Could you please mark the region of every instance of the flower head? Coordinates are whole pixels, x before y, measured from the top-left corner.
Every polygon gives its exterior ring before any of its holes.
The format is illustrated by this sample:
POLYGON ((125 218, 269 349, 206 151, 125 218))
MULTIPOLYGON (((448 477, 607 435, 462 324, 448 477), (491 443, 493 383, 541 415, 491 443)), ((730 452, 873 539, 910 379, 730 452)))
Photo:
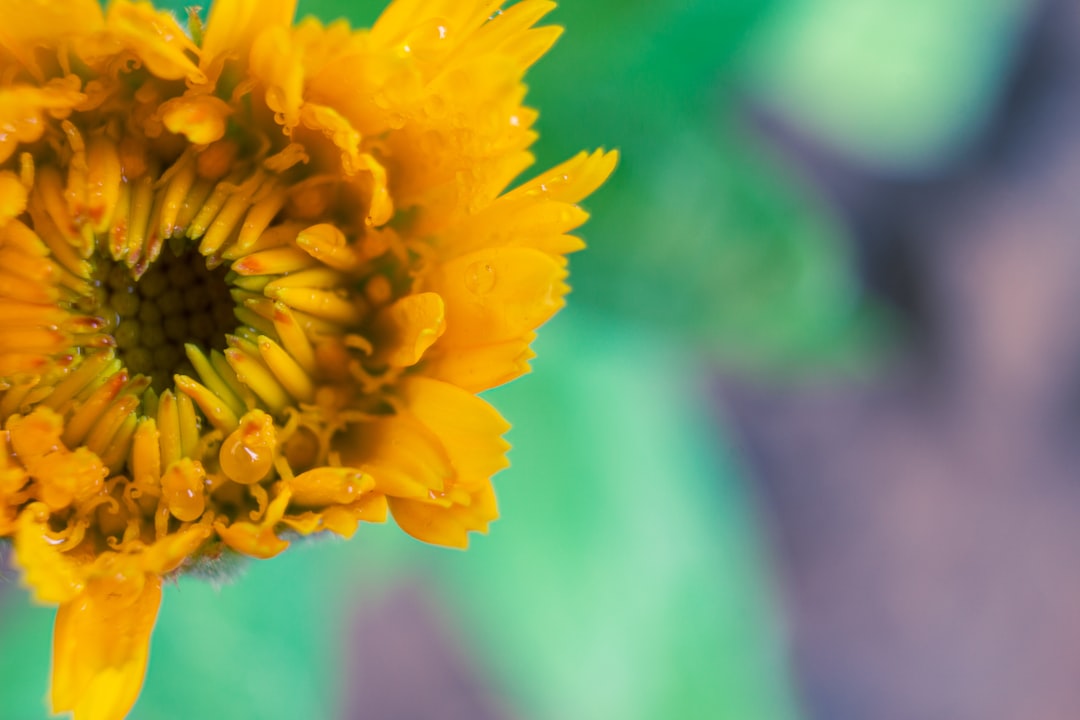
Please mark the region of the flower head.
POLYGON ((57 603, 52 706, 81 720, 122 718, 139 694, 163 578, 237 554, 263 558, 283 552, 292 536, 329 531, 349 537, 361 521, 382 521, 389 512, 405 531, 425 541, 460 547, 497 516, 490 477, 505 465, 505 420, 476 393, 526 373, 534 331, 564 303, 566 254, 583 246, 570 232, 588 217, 574 204, 598 187, 615 166, 615 153, 583 154, 507 193, 506 188, 530 164, 535 112, 523 106, 522 74, 555 42, 559 28, 533 26, 554 4, 524 0, 505 10, 491 0, 395 0, 370 31, 306 19, 295 26, 290 1, 218 0, 204 25, 193 15, 186 33, 172 16, 141 2, 0 0, 5 20, 0 40, 0 539, 10 539, 25 580, 40 601, 57 603))

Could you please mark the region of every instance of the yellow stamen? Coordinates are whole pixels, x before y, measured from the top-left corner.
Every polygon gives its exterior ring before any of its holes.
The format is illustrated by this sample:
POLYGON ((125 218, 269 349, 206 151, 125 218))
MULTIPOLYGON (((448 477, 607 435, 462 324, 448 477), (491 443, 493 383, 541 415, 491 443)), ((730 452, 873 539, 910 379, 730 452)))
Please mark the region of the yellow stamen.
POLYGON ((231 432, 237 425, 239 419, 227 403, 205 386, 184 375, 176 375, 175 381, 178 388, 195 402, 206 417, 214 427, 225 432, 231 432))
POLYGON ((297 400, 303 402, 311 402, 314 396, 315 387, 310 377, 298 363, 277 343, 264 335, 258 337, 258 348, 264 362, 285 389, 297 400))
POLYGON ((353 299, 349 297, 342 291, 333 291, 302 287, 268 287, 266 291, 267 296, 279 301, 292 308, 343 325, 354 325, 359 323, 364 316, 364 309, 353 299))
POLYGON ((313 347, 307 336, 300 327, 292 310, 282 302, 275 302, 273 306, 273 324, 282 345, 301 368, 309 375, 314 373, 316 365, 313 347))
POLYGON ((252 390, 259 398, 276 415, 290 404, 289 395, 269 370, 258 357, 258 350, 249 343, 231 335, 228 340, 231 347, 225 351, 225 357, 241 382, 252 390))

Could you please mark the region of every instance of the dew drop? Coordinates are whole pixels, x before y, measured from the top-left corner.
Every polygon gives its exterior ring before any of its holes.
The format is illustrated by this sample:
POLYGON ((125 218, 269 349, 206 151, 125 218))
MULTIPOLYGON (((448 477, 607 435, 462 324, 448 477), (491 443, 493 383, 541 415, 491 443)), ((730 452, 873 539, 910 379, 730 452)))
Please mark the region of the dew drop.
POLYGON ((491 264, 483 261, 478 261, 470 264, 466 269, 464 282, 467 289, 474 294, 481 295, 489 293, 494 287, 496 283, 496 277, 495 270, 491 264))
POLYGON ((399 51, 402 56, 412 55, 420 59, 430 59, 431 54, 435 51, 440 50, 439 45, 448 38, 450 33, 448 25, 443 18, 435 18, 416 27, 406 36, 401 45, 399 51))
POLYGON ((253 410, 242 418, 239 427, 225 439, 220 449, 219 456, 220 467, 227 477, 240 484, 250 484, 260 481, 269 471, 275 458, 276 440, 276 432, 271 418, 261 411, 253 410))

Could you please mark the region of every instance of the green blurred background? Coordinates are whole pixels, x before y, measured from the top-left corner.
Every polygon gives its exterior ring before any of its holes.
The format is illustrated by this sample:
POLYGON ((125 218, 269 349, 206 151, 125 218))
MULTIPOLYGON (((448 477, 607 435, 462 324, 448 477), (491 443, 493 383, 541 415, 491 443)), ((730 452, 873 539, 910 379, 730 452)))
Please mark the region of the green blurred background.
MULTIPOLYGON (((325 541, 298 546, 278 559, 252 564, 239 578, 218 588, 189 578, 166 590, 147 681, 133 718, 524 718, 528 720, 686 718, 793 720, 802 716, 768 541, 752 481, 729 438, 712 386, 717 368, 777 383, 872 371, 904 333, 903 323, 861 290, 850 229, 817 189, 759 131, 758 115, 786 118, 820 143, 873 167, 906 174, 927 173, 961 150, 995 103, 1015 37, 1019 0, 566 0, 548 18, 567 32, 529 76, 529 104, 540 109, 537 170, 586 148, 619 148, 622 163, 609 183, 584 204, 594 217, 582 232, 590 247, 572 260, 573 293, 567 309, 541 331, 533 374, 487 395, 512 423, 512 466, 496 479, 503 518, 466 553, 425 547, 390 526, 365 526, 350 543, 325 541)), ((0 598, 0 718, 42 717, 52 610, 29 607, 22 593, 6 590, 0 598)), ((383 2, 316 0, 301 3, 301 13, 370 25, 383 2)))

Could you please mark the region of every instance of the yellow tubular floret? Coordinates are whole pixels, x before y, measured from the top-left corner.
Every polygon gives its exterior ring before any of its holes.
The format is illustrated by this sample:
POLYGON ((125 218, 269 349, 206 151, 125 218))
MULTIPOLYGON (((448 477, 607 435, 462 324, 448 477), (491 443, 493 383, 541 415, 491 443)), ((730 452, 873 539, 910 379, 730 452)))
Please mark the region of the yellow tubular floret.
POLYGON ((302 402, 311 402, 314 396, 315 386, 308 374, 278 343, 265 336, 259 336, 257 340, 258 349, 265 364, 281 384, 292 396, 296 400, 302 402))
POLYGON ((220 375, 211 362, 198 347, 189 343, 185 347, 187 357, 194 367, 200 378, 210 391, 218 400, 226 405, 228 409, 234 416, 243 413, 245 409, 242 399, 233 391, 233 387, 220 375))
POLYGON ((181 231, 183 227, 179 222, 180 213, 196 179, 196 166, 194 158, 189 154, 184 154, 171 169, 171 175, 164 193, 158 231, 162 237, 169 238, 181 231))
POLYGON ((67 422, 62 439, 68 447, 78 446, 84 439, 94 424, 98 422, 103 411, 119 393, 128 380, 127 372, 119 371, 113 375, 96 390, 71 416, 67 422))
POLYGON ((240 381, 250 388, 275 415, 290 405, 290 398, 287 392, 261 360, 257 348, 254 344, 235 336, 228 337, 230 348, 225 351, 226 359, 240 381))
POLYGON ((247 332, 249 328, 257 333, 265 334, 273 332, 272 322, 269 317, 271 304, 267 298, 248 298, 243 301, 243 306, 239 306, 234 309, 234 313, 243 326, 237 329, 238 334, 247 332))
POLYGON ((225 432, 229 432, 237 426, 238 419, 231 407, 216 394, 203 385, 186 376, 176 375, 175 380, 178 389, 190 397, 198 406, 209 422, 216 428, 225 432))
POLYGON ((315 371, 315 359, 314 350, 309 339, 300 327, 291 309, 283 303, 275 302, 273 306, 273 325, 282 344, 294 361, 309 375, 315 371))
POLYGON ((161 457, 161 467, 167 468, 182 459, 181 440, 181 420, 175 396, 171 391, 167 390, 161 396, 158 402, 156 422, 160 433, 159 438, 161 457))
POLYGON ((287 190, 282 187, 275 187, 267 192, 250 207, 238 234, 237 245, 241 252, 246 251, 253 246, 267 229, 275 216, 279 213, 284 206, 288 197, 287 190))
POLYGON ((151 493, 156 494, 159 486, 162 466, 162 456, 159 441, 159 436, 154 418, 144 417, 139 420, 134 434, 133 445, 130 459, 131 465, 132 480, 136 487, 143 493, 151 493))

